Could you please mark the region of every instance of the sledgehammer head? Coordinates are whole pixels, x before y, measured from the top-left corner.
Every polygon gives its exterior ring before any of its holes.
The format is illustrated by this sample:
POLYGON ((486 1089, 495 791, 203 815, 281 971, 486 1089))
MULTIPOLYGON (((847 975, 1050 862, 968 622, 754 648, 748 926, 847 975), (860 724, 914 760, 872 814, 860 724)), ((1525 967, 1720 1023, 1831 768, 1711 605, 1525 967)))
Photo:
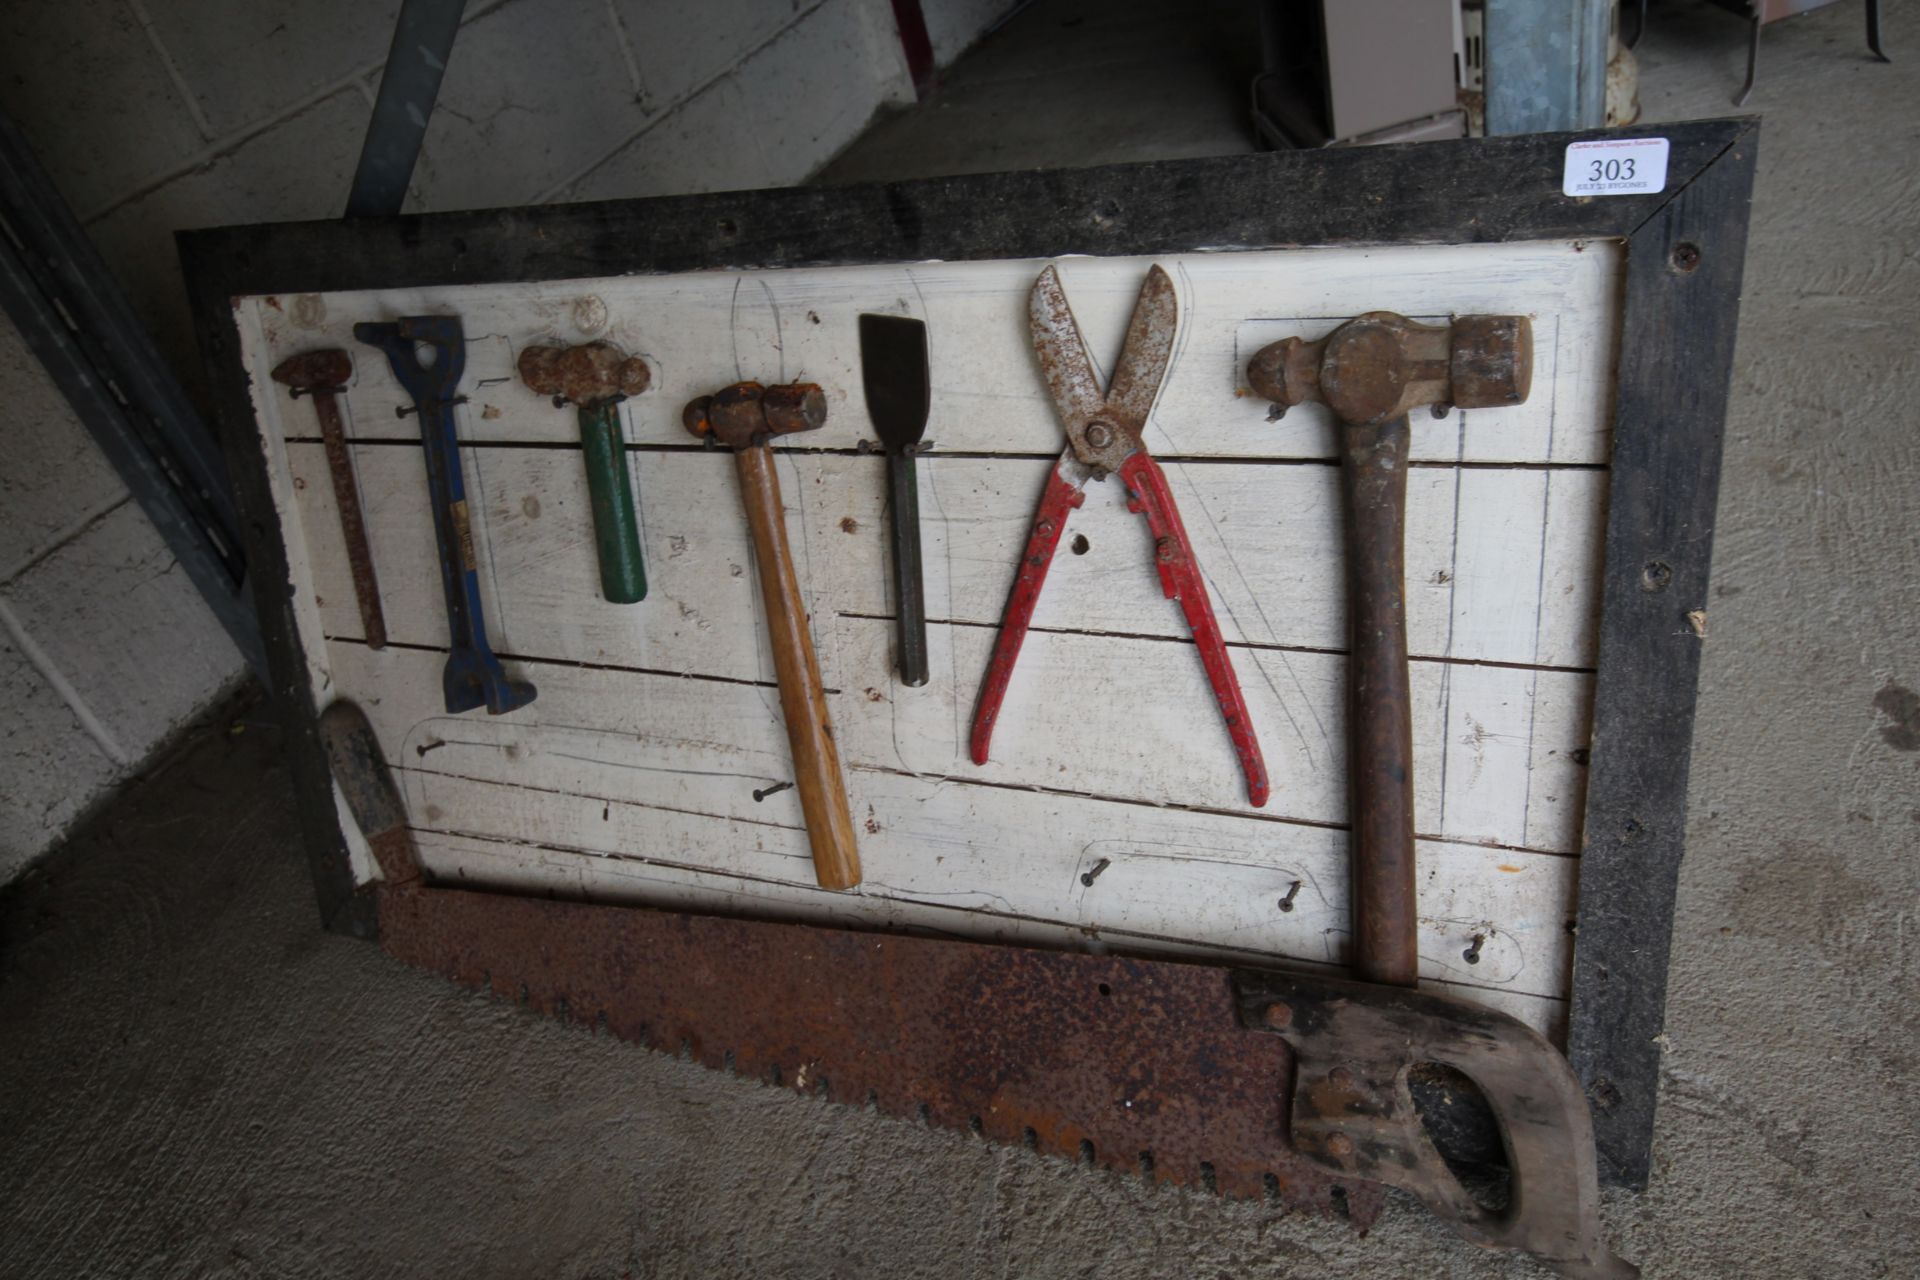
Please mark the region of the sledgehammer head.
POLYGON ((1530 392, 1533 344, 1530 319, 1525 316, 1461 316, 1448 325, 1425 325, 1392 312, 1370 312, 1350 320, 1316 343, 1290 337, 1262 348, 1248 365, 1249 386, 1280 410, 1309 401, 1325 402, 1342 422, 1370 426, 1406 414, 1421 406, 1498 407, 1523 403, 1530 392))

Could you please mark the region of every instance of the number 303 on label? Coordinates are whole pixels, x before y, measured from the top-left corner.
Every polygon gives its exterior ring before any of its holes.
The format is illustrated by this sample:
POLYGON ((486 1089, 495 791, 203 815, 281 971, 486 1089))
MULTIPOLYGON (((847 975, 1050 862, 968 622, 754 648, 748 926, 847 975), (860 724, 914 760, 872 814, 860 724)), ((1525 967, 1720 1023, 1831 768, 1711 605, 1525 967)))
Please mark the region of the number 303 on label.
POLYGON ((1567 147, 1563 175, 1563 193, 1568 196, 1632 195, 1656 193, 1664 189, 1669 147, 1666 138, 1642 138, 1638 139, 1612 139, 1572 143, 1567 147))

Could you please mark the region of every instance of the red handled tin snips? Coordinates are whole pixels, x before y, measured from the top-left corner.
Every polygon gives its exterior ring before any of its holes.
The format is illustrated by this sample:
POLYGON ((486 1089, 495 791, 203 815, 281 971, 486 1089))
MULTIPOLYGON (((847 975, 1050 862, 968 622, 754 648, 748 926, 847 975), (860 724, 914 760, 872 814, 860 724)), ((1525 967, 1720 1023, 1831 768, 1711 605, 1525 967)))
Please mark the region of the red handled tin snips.
POLYGON ((1127 491, 1129 510, 1144 515, 1155 541, 1155 561, 1165 596, 1181 603, 1246 778, 1250 804, 1263 806, 1270 792, 1265 764, 1191 545, 1165 477, 1144 446, 1142 433, 1170 362, 1178 323, 1178 306, 1171 277, 1157 265, 1151 268, 1137 301, 1110 387, 1103 389, 1054 267, 1042 271, 1030 294, 1030 326, 1040 367, 1050 389, 1069 443, 1049 477, 1006 607, 973 720, 970 755, 977 765, 987 762, 992 732, 1040 591, 1071 511, 1083 504, 1085 482, 1118 472, 1127 491))

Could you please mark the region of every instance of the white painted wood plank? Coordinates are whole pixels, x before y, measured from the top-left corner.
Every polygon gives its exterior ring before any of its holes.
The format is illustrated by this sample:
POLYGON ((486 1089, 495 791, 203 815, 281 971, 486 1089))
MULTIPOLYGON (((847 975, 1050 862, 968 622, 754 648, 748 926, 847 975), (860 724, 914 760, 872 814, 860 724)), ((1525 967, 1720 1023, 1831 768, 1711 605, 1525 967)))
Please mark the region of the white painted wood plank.
MULTIPOLYGON (((1407 547, 1409 642, 1413 655, 1581 668, 1591 666, 1605 481, 1602 471, 1418 468, 1410 473, 1407 547), (1554 502, 1543 501, 1550 475, 1554 502)), ((1165 468, 1229 642, 1340 650, 1346 647, 1344 556, 1337 471, 1321 464, 1173 464, 1165 468)), ((963 622, 997 624, 1050 462, 936 457, 920 463, 922 530, 930 614, 963 622)), ((1161 596, 1144 521, 1127 511, 1124 489, 1114 483, 1089 485, 1086 504, 1072 515, 1036 612, 1035 626, 1181 637, 1189 634, 1178 608, 1161 596)), ((819 503, 809 528, 831 532, 851 517, 857 535, 850 546, 836 539, 830 605, 840 612, 890 615, 883 481, 876 459, 821 457, 796 461, 798 470, 819 480, 802 491, 819 503)))
MULTIPOLYGON (((351 429, 381 436, 404 435, 392 411, 406 400, 381 357, 351 340, 353 321, 456 309, 471 337, 462 436, 476 440, 573 439, 573 420, 516 383, 512 359, 525 344, 606 338, 649 358, 656 375, 653 389, 627 406, 631 438, 659 443, 684 439, 678 413, 685 400, 740 378, 816 380, 827 387, 832 413, 817 443, 844 446, 869 433, 861 389, 855 316, 863 310, 915 314, 927 319, 934 381, 929 437, 948 450, 1050 453, 1062 438, 1034 366, 1025 317, 1026 294, 1045 260, 1027 260, 733 272, 329 295, 317 305, 256 301, 272 359, 313 346, 337 345, 355 354, 351 429)), ((1146 268, 1157 260, 1176 275, 1184 329, 1147 441, 1158 453, 1215 456, 1332 457, 1332 437, 1323 412, 1304 406, 1278 425, 1265 423, 1265 406, 1243 393, 1245 360, 1260 343, 1298 331, 1312 337, 1348 316, 1381 307, 1417 316, 1494 311, 1535 317, 1538 374, 1530 403, 1510 410, 1470 412, 1418 425, 1415 456, 1450 461, 1604 463, 1621 252, 1612 242, 1176 254, 1147 258, 1061 260, 1067 288, 1095 359, 1105 368, 1113 358, 1146 268)), ((306 415, 277 406, 299 436, 313 434, 306 415)))
MULTIPOLYGON (((1235 648, 1232 656, 1274 786, 1267 810, 1253 811, 1197 654, 1190 644, 1064 633, 1030 632, 1001 711, 988 765, 975 767, 967 756, 967 735, 979 673, 984 670, 994 633, 989 627, 930 628, 930 685, 913 691, 880 684, 847 689, 832 701, 837 733, 849 760, 907 771, 1247 813, 1265 812, 1311 822, 1346 822, 1345 658, 1328 654, 1235 648)), ((1468 842, 1576 852, 1585 768, 1572 753, 1587 744, 1592 677, 1582 673, 1420 662, 1412 664, 1416 826, 1423 834, 1468 842)), ((878 671, 890 652, 889 624, 845 620, 840 645, 851 670, 878 671)))
MULTIPOLYGON (((538 702, 504 717, 446 716, 437 705, 437 654, 336 644, 334 670, 348 696, 362 702, 390 760, 408 772, 409 813, 423 827, 718 868, 768 881, 812 884, 803 819, 793 790, 771 791, 791 774, 772 689, 622 672, 576 672, 572 681, 549 683, 538 702), (668 812, 721 824, 679 845, 649 824, 668 812), (493 789, 481 804, 461 798, 467 784, 493 789), (653 818, 618 817, 621 806, 643 806, 653 818)), ((1281 945, 1268 930, 1310 928, 1313 947, 1295 940, 1289 953, 1329 960, 1344 929, 1345 832, 1249 816, 1123 803, 1077 795, 974 785, 980 770, 950 778, 902 778, 891 760, 872 758, 842 729, 869 892, 899 891, 977 910, 1072 919, 1081 926, 1180 936, 1188 888, 1251 867, 1254 881, 1212 894, 1213 926, 1260 951, 1281 945), (1097 894, 1083 893, 1077 878, 1101 855, 1127 865, 1097 894), (1295 913, 1267 910, 1296 878, 1304 882, 1295 913), (974 865, 982 857, 1013 859, 983 872, 974 865)), ((1571 889, 1571 859, 1427 840, 1427 915, 1470 925, 1499 930, 1516 917, 1563 926, 1571 889), (1547 883, 1544 899, 1524 886, 1547 883)), ((861 724, 866 741, 894 705, 856 694, 835 699, 835 719, 861 724)), ((567 669, 530 664, 526 673, 543 682, 567 669)), ((1425 947, 1445 972, 1449 952, 1439 945, 1425 947)), ((1480 976, 1497 974, 1504 965, 1489 955, 1480 976)))
MULTIPOLYGON (((1339 831, 1164 809, 1130 813, 1114 803, 856 771, 850 785, 865 828, 861 840, 867 878, 853 895, 833 895, 814 887, 804 831, 799 826, 708 815, 646 802, 642 791, 624 797, 525 786, 523 781, 576 742, 548 750, 545 728, 500 726, 489 732, 505 743, 454 741, 403 769, 404 793, 425 829, 652 864, 663 872, 715 872, 763 886, 772 895, 839 922, 891 923, 902 919, 891 902, 922 902, 944 910, 1065 923, 1089 937, 1123 936, 1194 942, 1328 964, 1345 963, 1347 941, 1345 835, 1339 831), (1089 887, 1079 879, 1104 858, 1109 863, 1089 887), (1298 882, 1290 912, 1277 907, 1298 882), (514 746, 511 762, 496 748, 514 746)), ((1495 859, 1473 847, 1423 841, 1426 866, 1422 951, 1430 977, 1555 995, 1564 971, 1573 863, 1537 853, 1495 859), (1477 966, 1461 958, 1476 934, 1485 938, 1477 966)))
MULTIPOLYGON (((608 605, 600 596, 585 478, 578 450, 471 447, 463 453, 493 637, 503 651, 756 679, 771 672, 770 658, 726 637, 764 629, 732 464, 723 454, 631 451, 627 460, 637 497, 651 596, 639 606, 608 605)), ((1418 467, 1410 474, 1408 560, 1410 650, 1414 655, 1575 667, 1591 665, 1604 476, 1602 472, 1418 467)), ((1344 563, 1337 472, 1324 464, 1173 464, 1168 471, 1228 641, 1338 650, 1346 646, 1344 563)), ((922 531, 930 615, 978 625, 997 625, 1048 462, 946 457, 921 461, 922 531)), ((780 464, 792 542, 815 613, 892 614, 883 459, 783 453, 780 464)), ((1187 637, 1180 610, 1161 596, 1144 521, 1127 511, 1121 485, 1090 485, 1086 505, 1074 514, 1035 616, 1036 627, 1187 637)), ((445 644, 445 621, 420 451, 403 445, 352 446, 390 635, 402 643, 445 644)), ((322 446, 295 442, 286 448, 327 634, 355 637, 360 628, 322 446)))
POLYGON ((1415 766, 1420 775, 1439 775, 1437 784, 1416 784, 1416 816, 1420 830, 1463 832, 1492 843, 1577 851, 1584 806, 1592 677, 1459 664, 1435 666, 1414 667, 1415 766))
MULTIPOLYGON (((1311 958, 1250 949, 1243 943, 1212 944, 1129 932, 1111 927, 1095 931, 1076 923, 971 911, 936 902, 868 894, 834 894, 803 883, 769 883, 726 872, 669 866, 622 857, 584 855, 573 849, 434 831, 415 831, 423 863, 435 879, 576 899, 695 911, 719 911, 829 926, 930 931, 985 941, 1074 951, 1117 951, 1150 957, 1291 968, 1338 974, 1341 968, 1311 958)), ((1423 958, 1423 985, 1512 1015, 1559 1042, 1564 1038, 1565 1000, 1529 990, 1554 962, 1542 954, 1528 959, 1522 972, 1530 981, 1464 981, 1453 973, 1427 974, 1423 958)), ((1423 920, 1422 942, 1448 946, 1460 932, 1459 921, 1423 920)), ((1484 944, 1483 963, 1489 963, 1495 945, 1516 949, 1521 944, 1503 935, 1484 944)))
MULTIPOLYGON (((1335 965, 1346 964, 1349 941, 1345 832, 1212 814, 1123 806, 1082 797, 1026 793, 860 770, 849 781, 862 824, 863 883, 849 895, 816 888, 803 829, 661 808, 634 798, 524 788, 494 753, 451 744, 403 771, 403 790, 423 829, 567 850, 601 859, 648 862, 663 871, 711 871, 758 883, 777 896, 844 922, 898 923, 898 903, 1069 925, 1089 937, 1150 937, 1335 965), (1088 887, 1080 878, 1103 860, 1107 863, 1088 887), (1292 892, 1291 911, 1277 905, 1292 892), (470 761, 484 774, 462 772, 470 761)), ((1426 870, 1421 911, 1423 977, 1557 995, 1570 957, 1567 932, 1575 863, 1539 853, 1495 858, 1472 846, 1423 841, 1426 870), (1475 936, 1484 938, 1478 964, 1462 958, 1475 936)), ((517 770, 532 771, 545 756, 544 729, 516 730, 517 770)))
MULTIPOLYGON (((444 759, 464 760, 457 773, 483 773, 479 760, 498 757, 492 768, 501 779, 572 794, 646 795, 656 807, 798 829, 803 821, 796 794, 789 789, 756 801, 752 794, 791 779, 792 770, 775 687, 525 663, 514 673, 533 679, 541 690, 535 702, 499 718, 480 713, 447 715, 437 688, 443 653, 390 648, 380 651, 335 642, 328 646, 338 694, 361 703, 394 766, 445 769, 444 759), (537 752, 527 734, 540 733, 537 752)), ((415 813, 415 819, 434 826, 435 815, 415 813)))
MULTIPOLYGON (((1344 666, 1336 655, 1239 650, 1235 656, 1275 786, 1267 810, 1252 810, 1196 655, 1190 644, 1035 632, 1011 687, 988 765, 973 766, 964 746, 974 691, 941 680, 915 691, 884 683, 842 688, 829 698, 837 738, 847 765, 1331 825, 1346 822, 1344 666)), ((493 743, 496 724, 538 725, 576 736, 563 765, 537 785, 577 791, 590 773, 664 774, 680 779, 682 808, 746 820, 798 823, 792 796, 751 803, 749 794, 792 776, 774 687, 520 661, 514 671, 542 688, 538 701, 501 719, 445 715, 440 706, 438 652, 331 644, 336 692, 378 705, 368 709, 411 765, 437 741, 493 743), (717 776, 732 779, 718 794, 704 780, 717 776)), ((1589 676, 1506 668, 1417 663, 1413 674, 1417 829, 1436 839, 1563 852, 1576 851, 1583 770, 1572 753, 1584 742, 1589 676)), ((855 670, 874 670, 892 644, 888 623, 846 618, 836 625, 836 658, 855 670)), ((982 668, 992 635, 986 628, 933 628, 929 659, 934 671, 982 668)), ((595 794, 621 793, 603 779, 595 794)))
MULTIPOLYGON (((640 487, 638 505, 650 598, 639 605, 614 605, 601 597, 588 494, 579 450, 463 450, 471 522, 490 636, 498 651, 758 679, 752 636, 758 604, 750 548, 729 459, 719 455, 628 454, 629 475, 640 487), (716 631, 744 634, 743 644, 716 646, 716 631)), ((389 636, 399 643, 446 645, 448 634, 423 458, 418 448, 360 444, 351 448, 389 636)), ((290 447, 308 540, 323 549, 316 583, 324 626, 331 636, 359 636, 361 625, 322 446, 296 443, 290 447)))

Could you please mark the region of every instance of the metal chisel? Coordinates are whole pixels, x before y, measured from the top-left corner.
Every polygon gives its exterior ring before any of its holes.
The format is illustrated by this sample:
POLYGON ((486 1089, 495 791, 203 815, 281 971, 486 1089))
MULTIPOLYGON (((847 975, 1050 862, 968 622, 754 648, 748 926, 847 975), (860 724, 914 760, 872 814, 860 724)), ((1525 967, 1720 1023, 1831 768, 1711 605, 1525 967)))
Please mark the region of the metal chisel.
POLYGON ((926 328, 921 320, 896 315, 862 314, 859 319, 863 382, 869 417, 886 452, 889 482, 893 571, 897 609, 898 667, 901 681, 911 688, 927 684, 928 668, 923 577, 915 458, 925 429, 930 405, 930 382, 926 328))

